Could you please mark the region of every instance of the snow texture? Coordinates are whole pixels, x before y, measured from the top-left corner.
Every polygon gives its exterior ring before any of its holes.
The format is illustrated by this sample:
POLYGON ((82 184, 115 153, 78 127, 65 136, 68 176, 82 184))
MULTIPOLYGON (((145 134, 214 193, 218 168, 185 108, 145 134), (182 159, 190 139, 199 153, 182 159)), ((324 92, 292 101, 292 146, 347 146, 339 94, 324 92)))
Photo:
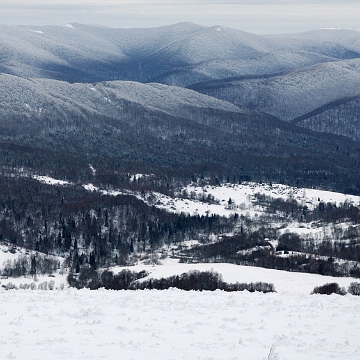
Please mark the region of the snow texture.
POLYGON ((177 212, 182 212, 201 215, 214 214, 228 216, 235 213, 242 213, 246 210, 255 211, 254 214, 256 213, 256 207, 252 205, 256 195, 264 195, 274 199, 280 198, 284 200, 289 200, 293 199, 312 210, 321 202, 325 203, 330 203, 338 205, 345 202, 357 205, 360 203, 360 196, 348 195, 340 193, 306 188, 298 188, 280 184, 263 184, 257 183, 245 182, 237 185, 231 184, 227 184, 220 186, 203 186, 191 185, 183 189, 180 193, 185 190, 188 196, 198 199, 206 199, 208 195, 212 195, 219 204, 211 204, 198 200, 174 198, 174 199, 161 195, 156 206, 171 209, 177 212), (229 199, 231 199, 232 206, 229 206, 229 199))
POLYGON ((269 359, 294 360, 301 359, 358 359, 360 344, 358 336, 360 324, 357 320, 360 305, 357 296, 321 295, 309 295, 314 286, 335 280, 342 286, 347 286, 352 279, 322 277, 318 275, 302 274, 222 264, 192 265, 169 263, 162 266, 152 267, 157 275, 180 273, 195 267, 201 270, 211 268, 224 274, 225 281, 271 281, 279 292, 270 294, 242 292, 226 293, 221 291, 209 292, 187 292, 174 289, 163 291, 97 291, 68 289, 62 291, 0 290, 1 303, 6 304, 0 312, 2 327, 0 354, 1 359, 134 359, 173 359, 246 359, 250 360, 269 359))

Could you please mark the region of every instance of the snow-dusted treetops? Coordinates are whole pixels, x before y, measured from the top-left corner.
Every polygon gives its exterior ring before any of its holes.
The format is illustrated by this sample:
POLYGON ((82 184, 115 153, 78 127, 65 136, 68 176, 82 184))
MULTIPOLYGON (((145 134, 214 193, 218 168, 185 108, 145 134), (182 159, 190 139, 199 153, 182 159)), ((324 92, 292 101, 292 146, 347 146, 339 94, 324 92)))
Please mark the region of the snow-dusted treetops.
POLYGON ((259 36, 220 26, 204 27, 189 23, 149 29, 117 29, 80 25, 32 27, 0 25, 0 241, 20 256, 8 260, 1 269, 3 276, 58 271, 58 266, 86 279, 102 267, 133 264, 143 260, 155 263, 171 255, 184 262, 219 261, 333 275, 358 276, 359 240, 360 150, 360 31, 350 30, 318 30, 305 33, 259 36), (354 195, 324 195, 320 190, 354 195))

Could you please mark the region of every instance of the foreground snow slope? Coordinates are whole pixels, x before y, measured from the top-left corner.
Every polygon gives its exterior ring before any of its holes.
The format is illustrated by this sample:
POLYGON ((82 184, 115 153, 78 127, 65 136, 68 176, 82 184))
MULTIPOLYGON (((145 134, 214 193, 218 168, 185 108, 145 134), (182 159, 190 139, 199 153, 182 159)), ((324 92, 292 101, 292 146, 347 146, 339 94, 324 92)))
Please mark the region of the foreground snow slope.
POLYGON ((163 265, 153 266, 138 265, 130 269, 137 271, 144 269, 152 273, 148 276, 158 278, 197 269, 219 271, 227 282, 240 281, 244 282, 259 281, 274 282, 277 293, 268 294, 243 292, 227 293, 221 291, 209 292, 187 292, 175 289, 163 291, 107 291, 102 289, 97 291, 68 289, 62 291, 0 290, 0 301, 3 305, 0 311, 1 332, 0 343, 0 359, 43 359, 131 359, 135 360, 154 359, 174 360, 187 359, 245 359, 250 360, 269 359, 288 360, 307 359, 358 359, 360 347, 359 333, 360 327, 357 317, 360 310, 360 300, 358 296, 320 295, 309 295, 310 291, 316 286, 335 280, 342 286, 346 287, 355 279, 322 277, 318 275, 294 273, 226 264, 180 264, 168 258, 163 265))
POLYGON ((360 309, 359 298, 354 296, 281 294, 264 294, 244 292, 237 293, 211 292, 186 292, 178 290, 158 291, 95 291, 70 289, 63 291, 1 291, 0 298, 3 305, 0 311, 1 331, 0 359, 135 359, 162 359, 166 360, 189 359, 245 359, 249 360, 270 359, 292 360, 301 359, 359 359, 360 342, 359 338, 360 324, 356 319, 360 309))

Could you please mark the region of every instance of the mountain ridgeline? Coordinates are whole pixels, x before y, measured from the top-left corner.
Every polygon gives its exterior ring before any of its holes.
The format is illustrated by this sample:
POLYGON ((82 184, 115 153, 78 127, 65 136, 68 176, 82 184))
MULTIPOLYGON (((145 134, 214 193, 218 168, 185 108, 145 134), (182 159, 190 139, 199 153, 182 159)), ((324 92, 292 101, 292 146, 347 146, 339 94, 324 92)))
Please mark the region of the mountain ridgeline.
POLYGON ((115 172, 135 171, 173 178, 189 179, 205 175, 213 179, 272 181, 301 186, 314 186, 351 193, 360 193, 359 162, 360 32, 353 30, 317 30, 306 33, 260 36, 220 26, 205 27, 190 23, 181 23, 169 26, 149 29, 117 29, 76 24, 61 26, 0 26, 0 138, 1 166, 7 169, 16 167, 53 175, 55 170, 64 178, 87 179, 90 175, 88 163, 97 164, 97 176, 113 180, 115 172))

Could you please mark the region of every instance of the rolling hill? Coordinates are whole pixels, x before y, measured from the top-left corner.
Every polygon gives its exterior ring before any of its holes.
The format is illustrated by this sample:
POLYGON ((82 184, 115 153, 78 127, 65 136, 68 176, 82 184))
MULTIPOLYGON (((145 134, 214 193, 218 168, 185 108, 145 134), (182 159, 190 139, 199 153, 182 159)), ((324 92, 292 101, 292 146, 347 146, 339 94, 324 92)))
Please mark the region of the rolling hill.
POLYGON ((344 135, 358 140, 357 132, 352 130, 358 125, 354 106, 340 111, 353 119, 349 130, 344 125, 341 130, 323 117, 316 120, 296 121, 300 118, 305 119, 306 114, 318 113, 334 104, 359 95, 359 77, 360 31, 341 29, 323 29, 303 33, 260 36, 220 26, 206 27, 190 23, 184 23, 149 29, 116 29, 75 23, 62 26, 31 27, 27 26, 0 26, 0 72, 22 78, 58 80, 74 83, 91 83, 122 80, 144 83, 151 82, 190 88, 197 91, 259 112, 263 112, 314 130, 344 135))

